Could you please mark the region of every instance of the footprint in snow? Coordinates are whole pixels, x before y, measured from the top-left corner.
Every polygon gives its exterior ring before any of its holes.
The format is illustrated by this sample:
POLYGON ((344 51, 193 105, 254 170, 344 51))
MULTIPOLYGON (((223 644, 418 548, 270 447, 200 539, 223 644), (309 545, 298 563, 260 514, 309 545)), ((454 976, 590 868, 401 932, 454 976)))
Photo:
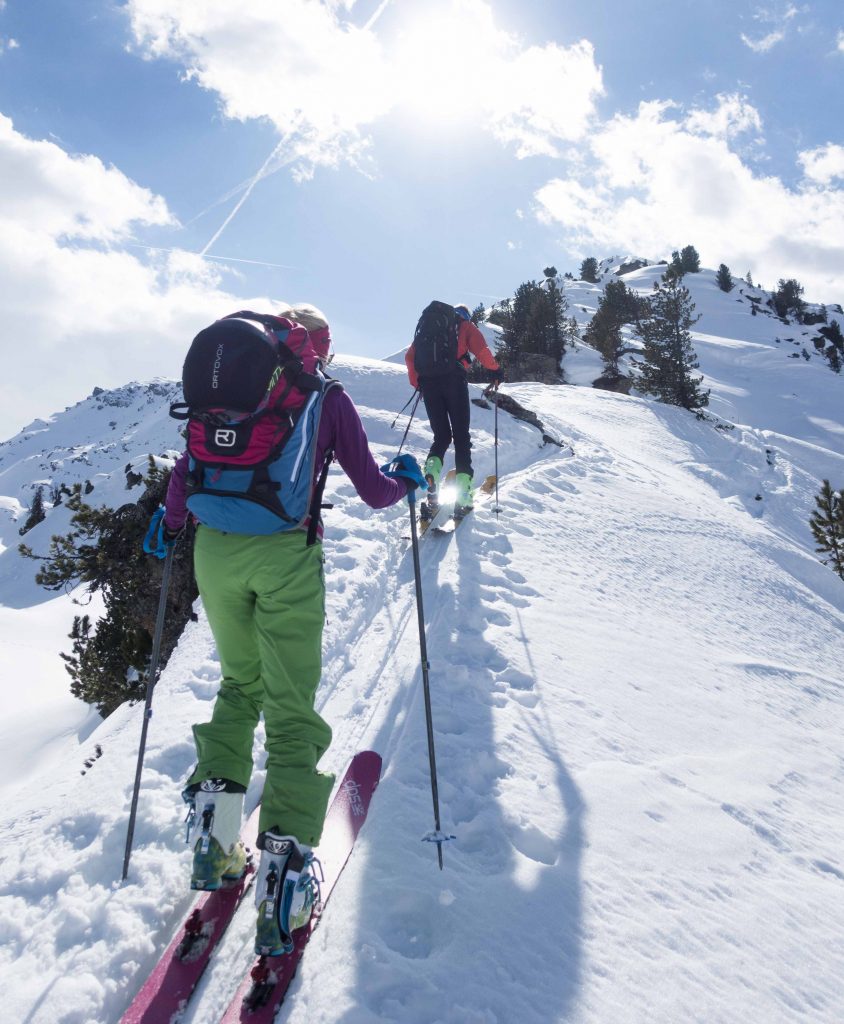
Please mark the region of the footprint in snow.
POLYGON ((90 813, 77 815, 62 821, 58 828, 59 833, 65 841, 75 849, 80 850, 86 849, 97 839, 103 820, 99 815, 90 813))
POLYGON ((445 930, 433 927, 431 915, 441 913, 441 907, 425 894, 403 895, 395 901, 379 930, 387 946, 395 952, 408 959, 424 959, 430 956, 434 947, 435 935, 445 936, 445 930))
POLYGON ((509 837, 516 850, 526 857, 539 863, 551 866, 556 863, 559 852, 558 842, 547 835, 543 831, 533 824, 528 824, 521 826, 512 826, 508 828, 509 837))
POLYGON ((499 682, 506 684, 510 689, 525 691, 530 691, 534 688, 535 682, 533 677, 525 673, 513 669, 509 669, 499 677, 499 682))
POLYGON ((219 689, 220 680, 219 671, 217 671, 215 680, 207 679, 195 679, 190 681, 189 685, 195 697, 201 700, 213 700, 216 696, 219 689))

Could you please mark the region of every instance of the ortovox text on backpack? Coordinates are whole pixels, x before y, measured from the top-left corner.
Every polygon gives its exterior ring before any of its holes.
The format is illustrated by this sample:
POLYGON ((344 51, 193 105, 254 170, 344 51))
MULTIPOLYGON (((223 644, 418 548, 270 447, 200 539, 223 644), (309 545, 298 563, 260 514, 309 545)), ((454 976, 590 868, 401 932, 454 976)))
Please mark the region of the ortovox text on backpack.
POLYGON ((170 411, 174 418, 187 420, 187 447, 189 458, 186 501, 188 509, 203 524, 225 532, 250 535, 284 532, 300 527, 310 514, 314 526, 319 514, 321 492, 314 494, 316 444, 324 397, 330 388, 340 384, 323 376, 306 328, 284 318, 244 311, 222 318, 199 333, 192 343, 183 366, 184 403, 173 404, 170 411))

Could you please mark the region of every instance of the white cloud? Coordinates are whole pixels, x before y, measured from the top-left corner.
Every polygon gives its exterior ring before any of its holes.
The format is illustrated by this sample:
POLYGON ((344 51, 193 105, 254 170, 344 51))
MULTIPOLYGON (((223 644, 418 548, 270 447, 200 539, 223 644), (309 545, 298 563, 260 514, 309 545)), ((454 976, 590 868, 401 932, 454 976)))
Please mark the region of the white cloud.
POLYGON ((150 225, 172 224, 173 220, 163 200, 132 182, 116 169, 106 167, 94 156, 70 156, 55 143, 31 140, 16 131, 10 119, 0 113, 0 157, 5 201, 0 212, 0 223, 24 224, 33 234, 87 241, 113 242, 129 236, 132 224, 138 222, 150 225))
POLYGON ((797 156, 803 167, 806 178, 813 182, 828 186, 836 178, 844 180, 844 146, 830 143, 822 147, 802 152, 797 156))
POLYGON ((20 45, 17 39, 0 37, 0 57, 7 51, 18 49, 20 45))
POLYGON ((270 119, 285 142, 269 172, 285 163, 293 163, 301 176, 316 166, 346 162, 366 169, 371 131, 390 114, 397 111, 433 123, 480 123, 503 143, 515 147, 518 156, 556 153, 558 143, 582 138, 603 88, 591 44, 529 46, 497 26, 491 5, 485 0, 440 0, 422 5, 392 5, 390 18, 372 16, 362 28, 351 22, 350 6, 316 0, 258 0, 238 7, 225 0, 130 0, 127 6, 136 42, 147 56, 179 60, 202 86, 218 94, 227 117, 270 119))
POLYGON ((183 253, 139 257, 117 247, 130 241, 135 226, 173 224, 165 201, 92 156, 71 156, 53 142, 29 139, 15 130, 11 120, 0 115, 0 172, 5 200, 0 211, 0 295, 7 360, 0 384, 0 436, 6 437, 36 415, 47 415, 98 386, 116 386, 131 378, 178 374, 189 338, 205 323, 242 303, 224 292, 220 267, 183 253))
POLYGON ((839 52, 844 53, 844 30, 839 32, 837 39, 837 47, 839 52))
POLYGON ((760 133, 762 129, 762 122, 758 111, 742 96, 735 94, 720 94, 716 97, 717 105, 711 112, 698 109, 692 110, 685 119, 685 126, 691 133, 716 136, 726 138, 734 137, 744 132, 753 132, 760 133))
POLYGON ((742 32, 741 36, 742 42, 756 53, 766 53, 786 38, 789 25, 801 12, 796 6, 789 4, 782 8, 771 9, 765 8, 756 8, 753 18, 763 24, 772 24, 776 27, 761 37, 752 38, 742 32))
POLYGON ((766 53, 785 38, 786 35, 785 30, 777 30, 757 39, 752 39, 742 32, 741 37, 742 42, 752 50, 757 53, 766 53))
POLYGON ((731 147, 732 124, 756 125, 757 121, 746 102, 722 96, 719 104, 734 113, 717 110, 707 116, 696 110, 684 116, 675 103, 642 103, 635 117, 617 116, 589 137, 592 165, 568 178, 552 180, 537 192, 540 220, 565 226, 577 245, 593 251, 626 251, 660 257, 685 244, 695 244, 705 265, 716 266, 721 262, 751 270, 770 282, 782 277, 797 276, 816 300, 839 301, 844 293, 844 190, 821 186, 816 178, 794 191, 774 176, 758 176, 731 147))

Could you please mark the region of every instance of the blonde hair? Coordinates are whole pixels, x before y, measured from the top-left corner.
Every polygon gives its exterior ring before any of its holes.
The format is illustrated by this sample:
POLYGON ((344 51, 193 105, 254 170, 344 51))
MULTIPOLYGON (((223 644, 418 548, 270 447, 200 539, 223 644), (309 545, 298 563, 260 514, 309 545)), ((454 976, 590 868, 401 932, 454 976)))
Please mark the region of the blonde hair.
POLYGON ((329 328, 328 321, 324 314, 314 305, 307 303, 300 303, 283 307, 277 315, 290 319, 300 324, 309 331, 329 328))

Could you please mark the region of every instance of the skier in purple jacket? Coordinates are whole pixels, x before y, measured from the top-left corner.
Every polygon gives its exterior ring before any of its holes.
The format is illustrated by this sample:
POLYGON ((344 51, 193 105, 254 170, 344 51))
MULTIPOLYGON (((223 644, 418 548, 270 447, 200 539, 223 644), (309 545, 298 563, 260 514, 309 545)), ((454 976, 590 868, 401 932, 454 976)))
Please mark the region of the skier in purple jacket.
MULTIPOLYGON (((266 730, 267 772, 261 806, 258 845, 262 852, 256 884, 256 901, 259 907, 256 952, 276 956, 292 949, 292 931, 308 921, 313 900, 312 848, 318 845, 335 777, 316 768, 331 740, 331 729, 313 707, 321 673, 321 646, 325 595, 320 525, 316 543, 307 546, 305 529, 264 535, 225 533, 199 524, 193 554, 198 587, 218 651, 223 678, 210 721, 193 726, 198 761, 183 791, 192 813, 189 842, 194 853, 191 887, 210 890, 245 871, 246 855, 239 838, 244 798, 251 777, 254 731, 263 712, 266 730)), ((318 475, 328 453, 332 452, 364 501, 374 509, 392 506, 425 481, 413 456, 402 455, 385 474, 371 455, 361 419, 349 395, 337 386, 325 394, 315 460, 318 475)), ((186 452, 177 461, 168 486, 163 539, 170 543, 186 523, 186 452)), ((327 363, 331 336, 326 319, 312 306, 300 306, 280 313, 306 327, 323 363, 327 363)))

